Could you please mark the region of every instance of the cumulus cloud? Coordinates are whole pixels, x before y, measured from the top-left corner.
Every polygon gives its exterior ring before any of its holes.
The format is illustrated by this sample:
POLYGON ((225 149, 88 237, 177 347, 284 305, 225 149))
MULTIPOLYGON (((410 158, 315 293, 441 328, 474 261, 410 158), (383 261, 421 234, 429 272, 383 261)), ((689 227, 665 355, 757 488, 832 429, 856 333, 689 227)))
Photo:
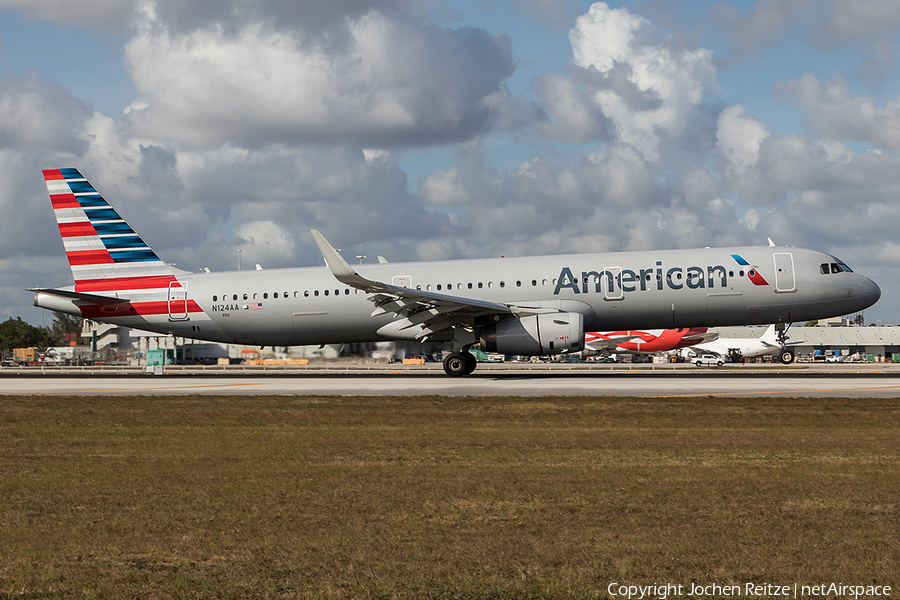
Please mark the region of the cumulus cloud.
POLYGON ((12 76, 0 79, 0 148, 13 148, 32 151, 54 149, 58 150, 77 151, 85 145, 79 135, 78 125, 86 121, 93 113, 86 103, 77 99, 57 83, 33 77, 24 78, 12 76))
POLYGON ((573 67, 583 70, 580 78, 590 87, 594 101, 614 124, 618 139, 637 148, 650 160, 659 160, 660 138, 681 136, 691 112, 702 103, 706 95, 716 89, 716 72, 710 49, 679 49, 644 17, 632 14, 626 9, 612 9, 603 2, 592 4, 589 12, 579 17, 569 35, 573 51, 573 67))
POLYGON ((727 108, 720 113, 718 121, 717 134, 717 147, 724 156, 727 162, 726 169, 740 177, 750 176, 755 172, 754 168, 759 157, 759 150, 760 144, 769 134, 767 127, 757 119, 747 116, 744 106, 735 105, 727 108))
POLYGON ((538 124, 538 131, 544 138, 558 140, 569 143, 582 143, 594 140, 609 140, 614 139, 612 125, 602 111, 593 101, 587 91, 570 78, 554 73, 539 77, 539 91, 548 119, 538 124))
POLYGON ((495 114, 489 106, 490 95, 502 90, 502 82, 515 71, 508 37, 469 27, 454 30, 416 23, 402 18, 392 19, 373 10, 347 24, 347 51, 331 54, 322 44, 305 45, 300 33, 274 29, 264 22, 250 22, 230 31, 218 25, 182 34, 172 31, 158 19, 153 4, 147 4, 135 37, 126 45, 126 60, 142 99, 124 116, 137 135, 199 145, 225 143, 254 147, 273 142, 294 144, 347 142, 382 147, 462 141, 490 129, 495 114))
POLYGON ((806 73, 799 79, 776 83, 774 87, 775 93, 805 107, 810 112, 809 128, 813 134, 837 139, 867 142, 882 148, 894 150, 900 149, 900 102, 889 102, 882 108, 877 107, 875 101, 867 96, 851 96, 846 80, 840 76, 823 83, 810 73, 806 73))
POLYGON ((420 192, 426 204, 434 206, 448 206, 465 204, 471 199, 468 191, 464 186, 462 173, 457 165, 445 171, 437 171, 428 175, 420 185, 420 192))

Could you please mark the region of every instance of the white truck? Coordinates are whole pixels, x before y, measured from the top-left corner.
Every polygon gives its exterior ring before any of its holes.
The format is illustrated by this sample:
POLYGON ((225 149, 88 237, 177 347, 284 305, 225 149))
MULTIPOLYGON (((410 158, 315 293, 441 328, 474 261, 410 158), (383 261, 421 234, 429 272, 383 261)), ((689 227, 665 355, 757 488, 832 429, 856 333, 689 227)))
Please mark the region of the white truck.
POLYGON ((724 360, 721 357, 710 354, 704 354, 699 356, 692 359, 693 364, 699 367, 704 366, 715 366, 720 367, 724 364, 724 360))

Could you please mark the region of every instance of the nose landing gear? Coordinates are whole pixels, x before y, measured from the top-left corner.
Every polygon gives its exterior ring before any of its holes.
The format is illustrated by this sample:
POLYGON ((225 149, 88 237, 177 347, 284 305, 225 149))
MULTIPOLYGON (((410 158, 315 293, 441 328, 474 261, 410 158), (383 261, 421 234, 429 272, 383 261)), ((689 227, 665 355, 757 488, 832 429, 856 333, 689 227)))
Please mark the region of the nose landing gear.
POLYGON ((794 361, 795 355, 793 350, 786 347, 786 342, 789 337, 787 332, 791 325, 789 322, 784 329, 777 331, 776 338, 781 347, 776 355, 779 361, 783 364, 790 364, 794 361))

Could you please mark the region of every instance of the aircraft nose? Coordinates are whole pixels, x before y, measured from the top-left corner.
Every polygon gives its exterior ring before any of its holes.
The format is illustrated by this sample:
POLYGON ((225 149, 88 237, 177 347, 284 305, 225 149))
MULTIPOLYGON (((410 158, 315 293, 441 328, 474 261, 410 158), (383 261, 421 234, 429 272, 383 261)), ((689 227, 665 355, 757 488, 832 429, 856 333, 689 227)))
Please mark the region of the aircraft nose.
POLYGON ((861 280, 858 286, 858 297, 866 302, 866 308, 875 304, 881 298, 881 291, 879 286, 873 281, 863 276, 859 276, 861 280))
POLYGON ((877 302, 881 295, 881 288, 873 281, 867 277, 859 275, 859 279, 854 284, 854 298, 863 306, 859 310, 868 308, 877 302))

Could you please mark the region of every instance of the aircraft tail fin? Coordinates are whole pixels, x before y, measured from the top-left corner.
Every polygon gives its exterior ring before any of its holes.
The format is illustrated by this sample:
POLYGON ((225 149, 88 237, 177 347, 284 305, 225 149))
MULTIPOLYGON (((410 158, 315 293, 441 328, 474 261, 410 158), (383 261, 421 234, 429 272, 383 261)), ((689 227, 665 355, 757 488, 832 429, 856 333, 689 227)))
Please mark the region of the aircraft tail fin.
POLYGON ((760 337, 759 340, 769 345, 780 345, 777 335, 776 325, 772 323, 760 337))
POLYGON ((168 287, 179 271, 163 261, 77 169, 71 168, 45 169, 43 173, 75 283, 75 290, 81 292, 157 288, 168 287))

